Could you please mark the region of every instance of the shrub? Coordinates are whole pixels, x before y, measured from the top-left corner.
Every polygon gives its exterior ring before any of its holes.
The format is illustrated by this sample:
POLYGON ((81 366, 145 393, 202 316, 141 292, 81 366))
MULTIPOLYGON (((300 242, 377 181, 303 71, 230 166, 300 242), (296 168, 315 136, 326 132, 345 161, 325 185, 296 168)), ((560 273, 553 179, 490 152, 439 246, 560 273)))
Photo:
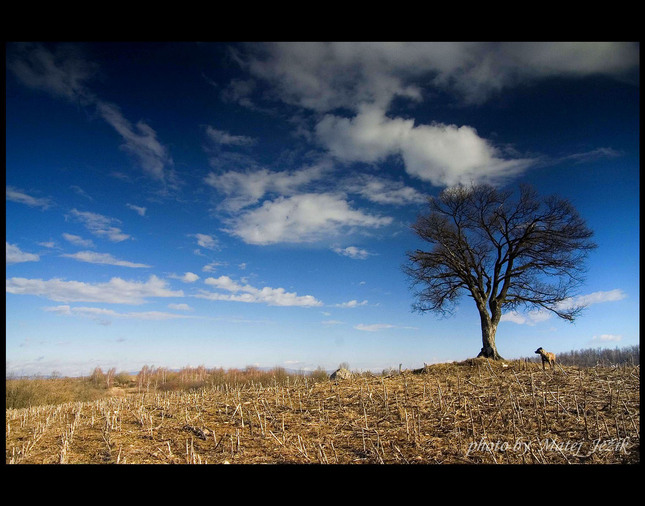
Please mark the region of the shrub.
POLYGON ((325 369, 320 366, 310 374, 311 379, 315 382, 319 382, 327 380, 329 377, 329 375, 325 369))

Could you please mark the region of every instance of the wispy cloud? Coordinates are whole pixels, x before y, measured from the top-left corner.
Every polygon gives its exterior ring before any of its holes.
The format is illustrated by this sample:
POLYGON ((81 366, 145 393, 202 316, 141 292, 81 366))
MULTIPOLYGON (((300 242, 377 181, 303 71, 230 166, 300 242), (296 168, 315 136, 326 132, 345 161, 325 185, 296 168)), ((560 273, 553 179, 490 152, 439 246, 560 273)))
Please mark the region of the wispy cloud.
POLYGON ((271 171, 267 169, 257 169, 242 171, 229 171, 218 174, 212 172, 204 179, 205 183, 224 195, 226 199, 219 205, 222 210, 235 212, 258 203, 266 196, 290 196, 303 191, 312 183, 320 180, 329 170, 329 164, 322 163, 294 171, 271 171))
POLYGON ((307 307, 324 305, 313 296, 309 295, 300 296, 293 292, 288 292, 282 288, 278 288, 264 287, 260 289, 247 284, 245 285, 240 284, 227 276, 221 276, 218 278, 207 278, 204 282, 220 292, 209 292, 202 289, 196 297, 212 300, 229 301, 252 303, 261 303, 273 306, 302 306, 307 307))
POLYGON ((127 207, 133 210, 139 214, 141 216, 145 216, 145 215, 147 208, 139 206, 134 205, 129 203, 126 203, 126 207, 127 207))
POLYGON ((346 308, 353 308, 367 305, 369 301, 365 300, 364 300, 360 302, 359 301, 354 299, 347 302, 340 303, 335 305, 335 307, 346 308))
POLYGON ((575 306, 587 306, 600 303, 617 301, 625 299, 627 295, 622 289, 615 289, 608 291, 598 291, 588 294, 567 299, 561 303, 561 308, 567 308, 575 306))
MULTIPOLYGON (((404 98, 415 104, 423 99, 422 89, 414 83, 421 80, 468 103, 481 103, 502 90, 524 83, 555 76, 576 76, 601 75, 623 78, 639 67, 639 43, 606 42, 402 42, 316 42, 298 43, 278 42, 249 45, 235 55, 252 76, 270 85, 274 95, 286 103, 319 112, 342 108, 352 110, 361 104, 370 103, 387 108, 395 98, 404 98)), ((236 87, 236 99, 249 100, 258 87, 236 87)))
POLYGON ((39 255, 30 253, 24 252, 16 245, 13 245, 6 241, 6 265, 25 262, 36 262, 40 260, 39 255))
MULTIPOLYGON (((615 289, 608 291, 599 291, 584 295, 569 298, 563 301, 558 305, 557 309, 563 310, 581 306, 585 307, 596 304, 622 300, 628 296, 620 289, 615 289)), ((506 321, 518 324, 524 324, 532 326, 536 324, 553 318, 553 313, 545 309, 532 310, 525 313, 521 313, 517 311, 512 311, 507 313, 502 316, 500 321, 506 321)))
POLYGON ((89 84, 98 71, 98 66, 85 58, 78 46, 71 44, 60 44, 51 50, 40 44, 33 43, 21 44, 11 44, 8 59, 8 67, 23 84, 31 88, 47 92, 52 95, 86 107, 94 106, 100 117, 118 133, 124 142, 120 147, 135 159, 145 174, 151 178, 166 185, 176 185, 176 177, 172 169, 173 161, 166 147, 158 140, 155 130, 141 120, 133 125, 123 114, 118 106, 107 102, 98 97, 89 84))
POLYGON ((34 197, 17 188, 10 186, 6 186, 6 199, 9 201, 15 202, 27 205, 31 207, 39 207, 44 210, 50 208, 53 204, 50 198, 44 198, 34 197))
POLYGON ((61 254, 62 257, 72 258, 79 261, 96 264, 100 264, 136 268, 147 268, 151 267, 150 265, 121 260, 114 257, 108 253, 99 253, 91 251, 83 251, 72 254, 61 254))
POLYGON ((193 308, 187 304, 183 303, 171 303, 167 306, 171 309, 185 311, 193 311, 193 308))
POLYGON ((194 234, 189 234, 190 237, 196 238, 198 245, 203 248, 210 250, 219 250, 219 243, 216 237, 207 234, 199 233, 194 234))
POLYGON ((357 330, 365 331, 370 332, 375 332, 396 327, 396 325, 379 323, 380 324, 359 324, 353 327, 357 330))
POLYGON ((377 332, 388 329, 395 328, 411 330, 416 330, 416 327, 408 326, 402 326, 384 323, 378 323, 376 324, 359 324, 354 326, 354 329, 362 331, 371 332, 377 332))
POLYGON ((79 221, 93 234, 99 237, 106 238, 113 242, 120 242, 129 239, 131 236, 122 232, 119 228, 112 225, 116 223, 120 223, 120 220, 95 213, 84 211, 79 211, 75 208, 70 211, 69 215, 79 221))
POLYGON ((214 261, 202 267, 202 271, 205 272, 215 272, 217 268, 223 266, 227 265, 227 263, 225 262, 218 261, 214 261))
POLYGON ((89 307, 72 307, 68 305, 63 305, 52 307, 45 307, 44 310, 46 311, 68 316, 80 316, 89 317, 95 319, 113 318, 126 319, 153 320, 162 320, 177 319, 194 318, 193 316, 171 313, 155 311, 139 312, 131 312, 123 313, 108 309, 89 307))
POLYGON ((419 204, 427 202, 427 197, 414 188, 405 185, 401 182, 392 180, 371 174, 361 174, 352 177, 343 182, 343 188, 350 193, 355 193, 375 203, 389 205, 398 205, 419 204))
POLYGON ((360 259, 362 260, 373 254, 364 249, 353 246, 348 247, 344 248, 337 247, 333 248, 334 252, 342 256, 346 256, 353 259, 360 259))
POLYGON ((88 83, 96 74, 98 66, 86 60, 81 53, 78 46, 71 44, 61 44, 51 51, 39 43, 19 43, 10 45, 7 58, 7 66, 22 83, 30 88, 43 91, 57 97, 66 99, 72 102, 80 102, 85 104, 94 99, 88 87, 88 83))
POLYGON ((95 245, 91 239, 84 239, 77 235, 67 233, 63 233, 62 236, 65 240, 76 246, 83 247, 94 247, 95 245))
POLYGON ((209 140, 217 145, 249 146, 255 144, 256 140, 250 137, 242 135, 233 135, 226 131, 217 129, 210 126, 206 126, 206 134, 209 140))
POLYGON ((584 163, 598 160, 616 158, 622 156, 622 153, 614 149, 602 147, 590 151, 571 154, 557 160, 560 162, 565 162, 570 161, 574 163, 584 163))
POLYGON ((621 335, 609 334, 602 334, 600 335, 595 335, 592 337, 592 341, 595 342, 621 342, 623 337, 621 335))
POLYGON ((89 200, 93 201, 94 199, 86 192, 80 187, 76 185, 71 185, 70 188, 71 189, 76 193, 81 196, 89 200))
POLYGON ((143 172, 153 179, 161 183, 175 183, 175 177, 172 169, 173 161, 166 147, 157 140, 157 132, 142 120, 133 125, 124 117, 118 106, 100 101, 96 105, 98 111, 102 118, 116 130, 125 142, 120 146, 126 152, 134 157, 138 162, 143 172))
POLYGON ((47 280, 13 277, 6 280, 6 293, 41 296, 57 302, 91 302, 139 305, 145 303, 148 298, 163 297, 184 297, 183 291, 174 291, 169 289, 167 282, 153 275, 146 282, 128 281, 117 277, 111 278, 109 282, 103 283, 90 283, 75 281, 67 281, 56 278, 47 280))
POLYGON ((518 324, 524 324, 532 326, 544 321, 551 319, 553 315, 550 311, 544 310, 533 310, 525 313, 521 313, 517 311, 512 311, 502 315, 500 321, 502 322, 506 321, 518 324))

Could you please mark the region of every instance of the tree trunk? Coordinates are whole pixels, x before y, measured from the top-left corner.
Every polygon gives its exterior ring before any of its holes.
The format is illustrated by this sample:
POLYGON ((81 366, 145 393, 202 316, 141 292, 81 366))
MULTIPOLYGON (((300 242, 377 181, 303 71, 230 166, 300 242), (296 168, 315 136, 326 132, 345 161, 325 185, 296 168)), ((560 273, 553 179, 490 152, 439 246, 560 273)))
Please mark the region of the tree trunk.
MULTIPOLYGON (((493 322, 487 312, 485 310, 480 312, 482 335, 482 341, 483 345, 481 350, 477 357, 483 357, 501 361, 503 358, 499 354, 496 348, 495 339, 497 324, 493 322)), ((499 317, 494 320, 499 321, 499 317)))

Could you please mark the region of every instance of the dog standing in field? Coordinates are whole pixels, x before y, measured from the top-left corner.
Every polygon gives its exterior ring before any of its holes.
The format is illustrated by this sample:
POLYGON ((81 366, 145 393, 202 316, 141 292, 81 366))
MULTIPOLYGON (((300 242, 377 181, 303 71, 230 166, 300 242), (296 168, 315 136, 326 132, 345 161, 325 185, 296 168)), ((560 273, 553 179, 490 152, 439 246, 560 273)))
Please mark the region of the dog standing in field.
POLYGON ((545 364, 548 362, 552 370, 554 368, 556 359, 555 353, 547 352, 541 347, 535 351, 535 353, 540 355, 542 360, 543 370, 545 369, 545 364))

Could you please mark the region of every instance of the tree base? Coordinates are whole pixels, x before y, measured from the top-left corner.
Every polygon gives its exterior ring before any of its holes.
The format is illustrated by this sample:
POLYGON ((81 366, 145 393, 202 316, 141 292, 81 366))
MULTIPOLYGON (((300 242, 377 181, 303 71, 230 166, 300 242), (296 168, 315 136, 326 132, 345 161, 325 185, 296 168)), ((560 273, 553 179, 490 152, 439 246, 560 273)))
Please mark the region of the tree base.
POLYGON ((499 354, 496 349, 496 348, 489 346, 485 347, 482 347, 481 351, 480 352, 477 356, 477 358, 483 357, 495 360, 505 360, 499 354))

